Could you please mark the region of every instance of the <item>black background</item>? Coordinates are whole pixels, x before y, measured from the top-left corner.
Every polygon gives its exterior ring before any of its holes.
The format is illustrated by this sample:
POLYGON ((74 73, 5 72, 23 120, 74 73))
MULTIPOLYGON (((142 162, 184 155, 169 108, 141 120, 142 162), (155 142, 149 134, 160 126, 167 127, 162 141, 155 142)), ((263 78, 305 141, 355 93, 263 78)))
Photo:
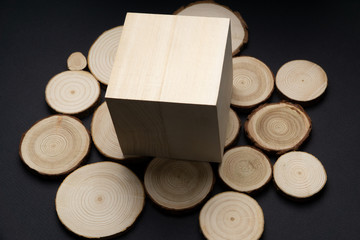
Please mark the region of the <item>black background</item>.
MULTIPOLYGON (((275 74, 282 64, 295 59, 307 59, 320 65, 327 72, 329 85, 324 98, 313 106, 305 108, 313 122, 313 130, 310 139, 299 149, 312 153, 321 160, 329 176, 326 187, 316 199, 302 203, 291 201, 277 192, 272 184, 254 197, 263 208, 265 219, 265 231, 261 239, 360 239, 360 174, 359 143, 360 123, 359 103, 360 71, 359 57, 360 29, 360 3, 339 1, 320 4, 291 1, 287 4, 270 1, 266 3, 255 1, 225 1, 218 1, 241 13, 249 28, 249 44, 240 54, 256 57, 266 63, 275 74)), ((62 226, 57 217, 54 202, 57 189, 63 179, 49 180, 32 174, 22 163, 18 155, 20 136, 37 121, 51 114, 44 100, 45 85, 52 76, 66 70, 66 59, 73 51, 80 51, 87 55, 89 47, 102 32, 123 23, 126 11, 170 14, 190 1, 105 1, 2 1, 0 3, 0 76, 1 86, 0 97, 2 109, 1 117, 0 148, 0 239, 72 239, 77 237, 62 226)), ((144 210, 132 229, 118 238, 123 239, 202 239, 198 221, 199 209, 182 216, 173 215, 160 211, 147 198, 144 210)), ((147 160, 123 163, 129 167, 142 179, 147 160)), ((87 163, 105 160, 93 146, 87 163)), ((211 195, 227 190, 218 178, 211 195)), ((249 144, 242 128, 237 145, 249 144)), ((88 129, 92 119, 90 115, 81 119, 88 129)), ((269 101, 276 102, 281 99, 275 91, 269 101)), ((247 113, 238 113, 244 124, 247 113)), ((271 156, 273 164, 277 157, 271 156)), ((213 164, 215 171, 218 164, 213 164)))

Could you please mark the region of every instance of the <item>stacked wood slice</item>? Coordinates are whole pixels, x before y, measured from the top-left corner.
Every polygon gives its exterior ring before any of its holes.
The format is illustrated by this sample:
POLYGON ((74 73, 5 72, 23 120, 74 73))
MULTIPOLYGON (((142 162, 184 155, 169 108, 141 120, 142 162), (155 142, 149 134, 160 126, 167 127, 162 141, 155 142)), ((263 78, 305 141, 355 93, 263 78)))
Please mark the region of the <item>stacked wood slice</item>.
POLYGON ((225 144, 225 149, 230 147, 235 142, 237 137, 239 133, 240 127, 241 127, 240 120, 234 110, 230 109, 229 116, 229 118, 227 126, 225 144))

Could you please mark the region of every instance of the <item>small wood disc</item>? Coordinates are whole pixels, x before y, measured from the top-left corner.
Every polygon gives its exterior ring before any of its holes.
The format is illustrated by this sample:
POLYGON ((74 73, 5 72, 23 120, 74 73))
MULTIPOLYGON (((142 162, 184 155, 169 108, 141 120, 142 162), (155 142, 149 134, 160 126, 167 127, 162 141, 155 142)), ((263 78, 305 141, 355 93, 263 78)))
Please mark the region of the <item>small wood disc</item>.
POLYGON ((78 169, 69 175, 61 184, 57 192, 55 201, 57 214, 60 220, 66 228, 78 235, 89 238, 100 238, 113 236, 125 231, 133 224, 140 214, 144 205, 145 196, 143 187, 140 181, 134 173, 124 166, 120 164, 112 162, 100 162, 86 165, 78 169))
POLYGON ((267 151, 277 152, 279 154, 283 153, 290 150, 294 150, 298 148, 309 135, 311 128, 311 121, 309 117, 306 113, 300 106, 286 102, 281 102, 279 103, 265 104, 257 108, 248 116, 248 120, 245 124, 245 130, 248 136, 255 144, 257 146, 267 151))
POLYGON ((158 205, 168 210, 172 210, 176 211, 189 209, 194 207, 199 204, 204 200, 211 190, 214 182, 214 178, 212 168, 208 162, 200 162, 176 160, 160 158, 155 158, 150 163, 146 170, 144 180, 145 188, 150 198, 158 205))
POLYGON ((215 17, 225 18, 229 18, 231 22, 231 28, 232 50, 232 55, 236 55, 240 50, 243 45, 247 43, 248 37, 247 26, 245 22, 242 18, 239 12, 234 12, 229 8, 225 6, 216 3, 212 1, 200 1, 189 4, 187 7, 182 7, 173 13, 179 15, 192 16, 215 17))
POLYGON ((219 176, 228 186, 237 191, 250 193, 251 192, 259 189, 269 182, 271 178, 272 174, 272 167, 270 162, 267 156, 258 150, 252 147, 248 146, 242 146, 240 147, 232 148, 224 154, 222 162, 219 166, 219 176))
POLYGON ((241 108, 251 108, 268 99, 273 91, 274 87, 274 79, 273 75, 271 71, 264 63, 257 59, 252 57, 244 56, 233 58, 233 89, 231 103, 233 106, 241 108))
POLYGON ((34 125, 24 134, 20 144, 20 156, 26 165, 37 172, 44 175, 59 175, 68 173, 76 168, 88 154, 90 147, 90 137, 88 132, 79 119, 64 115, 54 115, 41 120, 34 125))
POLYGON ((100 86, 98 82, 89 72, 83 71, 65 71, 54 76, 48 83, 46 87, 45 94, 47 104, 53 109, 57 112, 65 114, 69 114, 73 115, 82 113, 94 106, 98 101, 100 97, 100 86))
POLYGON ((104 85, 108 85, 112 69, 119 43, 123 27, 124 26, 119 26, 106 31, 100 35, 90 48, 88 56, 88 63, 89 69, 95 77, 97 79, 104 85))
POLYGON ((327 180, 327 176, 324 168, 320 161, 315 157, 309 153, 298 151, 293 151, 280 156, 274 165, 274 179, 275 183, 280 190, 286 194, 292 197, 297 198, 307 198, 312 196, 320 191, 324 186, 327 180))
POLYGON ((87 65, 87 61, 85 56, 80 52, 74 52, 68 57, 67 61, 67 65, 69 70, 75 70, 79 71, 84 69, 87 65))
POLYGON ((240 128, 241 124, 240 125, 240 120, 234 110, 230 109, 229 116, 229 118, 227 126, 225 144, 225 148, 228 148, 236 139, 239 133, 240 128))
POLYGON ((279 70, 276 76, 276 85, 278 89, 283 95, 291 100, 302 102, 308 102, 314 100, 319 97, 323 94, 327 87, 328 81, 327 76, 324 70, 318 65, 312 62, 305 60, 295 60, 287 63, 282 66, 279 70))
POLYGON ((200 225, 202 232, 207 239, 212 240, 251 240, 260 238, 264 229, 264 217, 263 212, 256 200, 245 194, 236 192, 223 192, 212 197, 203 207, 200 213, 200 225))

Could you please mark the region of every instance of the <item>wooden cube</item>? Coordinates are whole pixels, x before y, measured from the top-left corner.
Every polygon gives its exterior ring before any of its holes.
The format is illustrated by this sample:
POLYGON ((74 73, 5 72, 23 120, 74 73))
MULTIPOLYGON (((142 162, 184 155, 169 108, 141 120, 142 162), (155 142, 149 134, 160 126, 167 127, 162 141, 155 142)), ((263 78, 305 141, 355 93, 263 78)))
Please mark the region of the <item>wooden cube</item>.
POLYGON ((126 17, 109 84, 106 93, 106 100, 124 155, 140 155, 204 161, 220 162, 222 160, 232 87, 232 62, 230 20, 226 18, 219 18, 150 14, 128 13, 126 17))

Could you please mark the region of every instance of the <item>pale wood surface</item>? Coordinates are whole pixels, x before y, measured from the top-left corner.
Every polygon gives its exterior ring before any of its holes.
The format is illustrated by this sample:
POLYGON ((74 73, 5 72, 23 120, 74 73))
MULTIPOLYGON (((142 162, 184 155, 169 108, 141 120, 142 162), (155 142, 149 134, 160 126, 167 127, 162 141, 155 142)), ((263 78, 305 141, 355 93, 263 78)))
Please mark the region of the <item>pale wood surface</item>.
POLYGON ((73 172, 61 184, 57 192, 55 201, 57 214, 60 220, 67 229, 80 236, 88 238, 101 238, 113 236, 123 232, 129 228, 135 221, 143 209, 145 198, 144 190, 141 182, 135 174, 126 167, 120 164, 111 162, 99 162, 86 165, 73 172))
POLYGON ((31 169, 43 175, 59 175, 68 173, 76 168, 84 159, 88 154, 90 147, 90 137, 88 132, 81 122, 81 121, 73 117, 62 115, 53 115, 39 121, 35 124, 24 134, 20 144, 20 156, 24 163, 31 169))
POLYGON ((230 108, 229 117, 229 118, 227 126, 225 144, 225 148, 227 148, 233 144, 237 137, 239 133, 241 125, 240 120, 235 111, 231 109, 230 108))
POLYGON ((67 65, 69 70, 83 70, 87 65, 87 61, 85 56, 80 52, 74 52, 68 57, 67 61, 67 65))
POLYGON ((264 230, 264 217, 263 212, 256 200, 245 194, 236 192, 229 192, 231 191, 218 194, 213 197, 205 204, 201 210, 199 219, 201 231, 208 240, 252 240, 260 238, 264 230))

